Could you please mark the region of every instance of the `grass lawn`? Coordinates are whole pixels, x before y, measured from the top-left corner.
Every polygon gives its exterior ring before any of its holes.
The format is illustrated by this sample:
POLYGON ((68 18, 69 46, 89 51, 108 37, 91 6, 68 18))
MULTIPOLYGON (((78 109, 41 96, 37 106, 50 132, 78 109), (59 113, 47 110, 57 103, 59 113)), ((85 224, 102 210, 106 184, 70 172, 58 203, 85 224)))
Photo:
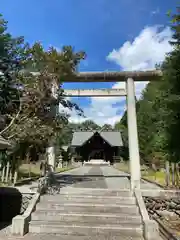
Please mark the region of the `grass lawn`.
POLYGON ((39 177, 40 175, 40 163, 35 163, 37 164, 23 164, 19 167, 18 176, 19 176, 18 179, 27 178, 39 177))
POLYGON ((7 185, 9 184, 5 183, 0 182, 0 187, 2 187, 9 186, 7 185))
POLYGON ((164 186, 165 186, 165 178, 166 176, 164 172, 158 171, 155 173, 154 171, 150 170, 149 169, 147 175, 143 173, 142 172, 142 177, 148 180, 150 180, 158 183, 164 186))
POLYGON ((74 169, 74 167, 70 166, 68 167, 58 168, 56 169, 56 173, 59 173, 71 170, 72 169, 74 169))
MULTIPOLYGON (((31 164, 30 171, 30 175, 29 172, 29 164, 22 164, 19 169, 19 174, 20 178, 38 177, 39 177, 41 173, 40 170, 40 163, 35 163, 37 164, 31 164)), ((74 168, 75 167, 69 166, 68 167, 58 168, 56 168, 56 172, 58 173, 70 170, 74 168)))
MULTIPOLYGON (((41 177, 40 164, 41 163, 38 163, 34 164, 23 164, 19 167, 17 183, 20 183, 31 178, 36 178, 41 177)), ((67 166, 69 167, 58 168, 56 169, 56 173, 59 173, 64 172, 70 170, 74 168, 73 166, 67 166)), ((4 183, 0 182, 0 187, 5 186, 11 185, 10 181, 9 183, 4 183)))
MULTIPOLYGON (((141 174, 144 179, 150 180, 158 183, 164 186, 165 184, 165 173, 160 171, 155 172, 151 169, 144 170, 143 166, 141 166, 141 174)), ((118 163, 117 165, 117 169, 118 169, 125 172, 130 173, 129 163, 118 163)))

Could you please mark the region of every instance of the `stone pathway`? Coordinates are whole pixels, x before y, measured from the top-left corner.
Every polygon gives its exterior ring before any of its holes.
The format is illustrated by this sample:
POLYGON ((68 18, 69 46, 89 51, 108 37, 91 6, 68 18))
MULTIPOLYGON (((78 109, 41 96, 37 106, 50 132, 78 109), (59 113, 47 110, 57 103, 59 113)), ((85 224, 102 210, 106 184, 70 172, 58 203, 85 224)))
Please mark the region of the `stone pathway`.
MULTIPOLYGON (((57 179, 61 182, 63 187, 60 192, 69 192, 82 193, 87 191, 91 188, 114 189, 129 189, 130 187, 129 175, 116 169, 112 167, 106 166, 97 167, 87 166, 82 166, 82 167, 58 174, 56 174, 57 179)), ((43 240, 50 240, 48 239, 55 240, 59 238, 55 236, 53 237, 47 235, 43 235, 39 236, 39 235, 28 234, 23 237, 10 236, 10 227, 0 230, 0 240, 21 240, 19 239, 28 240, 34 240, 38 239, 43 240)), ((155 189, 160 188, 155 185, 142 181, 141 188, 146 189, 155 189)), ((29 188, 35 187, 35 183, 33 183, 33 186, 29 186, 29 188)), ((26 186, 23 188, 28 190, 28 186, 26 186)), ((83 239, 87 240, 90 238, 85 238, 83 239)))
MULTIPOLYGON (((73 181, 73 178, 77 180, 76 182, 76 186, 73 187, 80 187, 80 185, 83 185, 88 188, 91 188, 92 185, 97 187, 97 184, 99 184, 101 188, 114 188, 129 189, 130 187, 130 183, 129 179, 130 175, 121 171, 118 170, 112 167, 106 166, 101 166, 98 170, 97 167, 87 166, 82 166, 82 167, 75 169, 70 170, 66 172, 56 174, 57 178, 60 178, 62 183, 64 182, 64 186, 72 185, 73 181), (95 177, 90 177, 93 175, 95 177), (78 178, 79 176, 79 180, 78 182, 78 178)), ((16 187, 20 192, 27 193, 31 193, 36 191, 38 185, 37 181, 33 181, 30 183, 22 186, 16 187)), ((160 187, 154 184, 142 180, 141 183, 141 188, 144 189, 160 189, 160 187)))
POLYGON ((37 187, 38 185, 38 181, 32 181, 28 184, 25 184, 21 186, 16 186, 16 190, 17 188, 20 192, 25 193, 32 193, 36 192, 37 187))

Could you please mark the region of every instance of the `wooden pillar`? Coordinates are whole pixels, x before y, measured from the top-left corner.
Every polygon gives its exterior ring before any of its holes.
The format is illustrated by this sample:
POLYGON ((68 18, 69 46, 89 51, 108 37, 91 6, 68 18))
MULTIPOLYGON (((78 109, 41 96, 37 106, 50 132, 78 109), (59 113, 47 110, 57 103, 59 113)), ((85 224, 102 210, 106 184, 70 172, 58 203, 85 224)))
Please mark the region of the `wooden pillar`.
POLYGON ((7 183, 9 179, 9 176, 10 164, 8 160, 6 168, 6 173, 5 182, 7 183))
POLYGON ((1 181, 4 182, 5 177, 5 173, 6 167, 4 165, 2 171, 1 181))

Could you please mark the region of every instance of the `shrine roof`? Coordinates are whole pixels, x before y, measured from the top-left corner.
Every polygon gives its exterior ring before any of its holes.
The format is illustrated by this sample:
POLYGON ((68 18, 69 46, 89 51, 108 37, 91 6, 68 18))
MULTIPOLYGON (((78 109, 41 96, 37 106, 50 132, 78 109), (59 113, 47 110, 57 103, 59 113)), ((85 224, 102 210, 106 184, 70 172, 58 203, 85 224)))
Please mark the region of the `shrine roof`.
POLYGON ((117 131, 77 131, 73 133, 73 137, 72 139, 71 146, 81 146, 92 137, 95 133, 99 133, 100 136, 107 142, 112 146, 116 146, 120 147, 123 146, 122 135, 121 137, 121 132, 117 131))

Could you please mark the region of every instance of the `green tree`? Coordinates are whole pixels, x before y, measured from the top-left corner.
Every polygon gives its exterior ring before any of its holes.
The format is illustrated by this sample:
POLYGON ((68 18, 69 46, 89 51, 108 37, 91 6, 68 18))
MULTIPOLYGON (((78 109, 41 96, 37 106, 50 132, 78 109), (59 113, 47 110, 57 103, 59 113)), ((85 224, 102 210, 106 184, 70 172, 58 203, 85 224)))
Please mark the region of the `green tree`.
POLYGON ((102 130, 105 131, 113 130, 113 126, 109 124, 105 124, 102 126, 102 130))
POLYGON ((80 124, 80 129, 86 131, 87 130, 91 130, 89 131, 94 130, 100 130, 100 126, 93 121, 91 120, 87 120, 85 121, 80 124))
POLYGON ((13 38, 7 31, 7 23, 0 14, 0 123, 1 121, 0 128, 0 134, 3 134, 4 131, 2 131, 9 123, 14 121, 14 114, 17 115, 19 107, 19 101, 21 96, 21 92, 18 88, 20 83, 16 80, 16 76, 19 70, 23 69, 23 64, 21 64, 25 58, 24 50, 26 49, 26 44, 24 44, 23 37, 13 38))
POLYGON ((168 141, 168 148, 171 159, 171 160, 176 161, 174 162, 180 161, 180 151, 178 142, 179 142, 180 120, 180 66, 179 68, 180 57, 180 8, 177 8, 177 14, 172 15, 172 30, 174 31, 173 38, 171 42, 173 46, 173 50, 167 57, 162 66, 163 73, 163 77, 165 82, 168 87, 165 100, 164 103, 164 108, 167 109, 167 114, 166 118, 165 125, 168 141))
POLYGON ((67 125, 69 116, 60 114, 56 110, 60 102, 65 107, 77 110, 77 113, 81 115, 83 114, 82 110, 75 104, 65 99, 62 87, 63 78, 67 76, 72 76, 78 70, 77 68, 79 63, 85 56, 85 52, 75 52, 71 46, 64 46, 61 51, 58 52, 55 48, 50 48, 46 51, 41 44, 36 43, 31 46, 24 43, 23 37, 15 39, 7 32, 7 22, 5 22, 1 15, 0 22, 0 79, 0 119, 3 124, 1 128, 1 134, 5 137, 15 142, 17 154, 26 155, 27 152, 36 152, 43 151, 49 142, 50 139, 56 139, 56 132, 60 133, 65 125, 67 125), (57 98, 52 94, 53 86, 57 87, 57 98), (39 71, 39 74, 35 76, 28 71, 39 71))

